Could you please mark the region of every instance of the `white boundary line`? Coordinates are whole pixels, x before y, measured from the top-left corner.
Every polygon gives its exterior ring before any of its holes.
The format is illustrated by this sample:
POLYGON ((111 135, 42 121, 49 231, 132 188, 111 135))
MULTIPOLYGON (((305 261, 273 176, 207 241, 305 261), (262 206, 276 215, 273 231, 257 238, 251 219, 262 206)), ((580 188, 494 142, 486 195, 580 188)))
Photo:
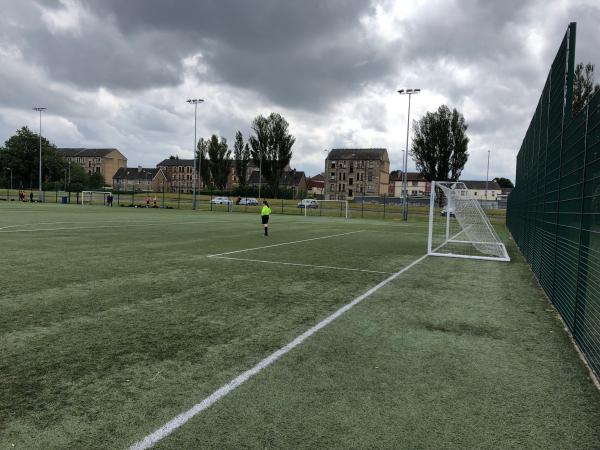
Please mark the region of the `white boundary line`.
POLYGON ((359 230, 355 231, 337 234, 306 239, 275 244, 239 250, 209 255, 206 257, 216 257, 255 250, 293 244, 329 238, 334 237, 343 236, 362 232, 366 230, 359 230))
POLYGON ((388 277, 330 315, 286 345, 265 358, 253 367, 238 376, 186 411, 180 414, 128 448, 130 450, 144 450, 150 448, 201 412, 209 407, 256 375, 317 332, 396 278, 426 258, 428 255, 423 255, 399 271, 388 277))
MULTIPOLYGON (((33 229, 11 230, 0 229, 0 233, 13 233, 28 232, 51 231, 69 230, 90 229, 116 228, 135 227, 145 227, 167 225, 175 225, 198 224, 224 223, 223 221, 189 221, 185 222, 159 222, 147 223, 131 224, 109 225, 90 226, 78 227, 66 227, 44 228, 33 229)), ((21 226, 28 226, 25 224, 21 226)))
POLYGON ((231 257, 225 256, 213 256, 214 258, 219 259, 223 259, 241 261, 253 262, 273 264, 282 265, 287 265, 303 267, 316 268, 329 269, 345 271, 351 271, 372 273, 383 274, 389 274, 389 272, 352 268, 336 267, 332 266, 318 265, 295 263, 287 262, 283 262, 263 260, 242 258, 231 257))

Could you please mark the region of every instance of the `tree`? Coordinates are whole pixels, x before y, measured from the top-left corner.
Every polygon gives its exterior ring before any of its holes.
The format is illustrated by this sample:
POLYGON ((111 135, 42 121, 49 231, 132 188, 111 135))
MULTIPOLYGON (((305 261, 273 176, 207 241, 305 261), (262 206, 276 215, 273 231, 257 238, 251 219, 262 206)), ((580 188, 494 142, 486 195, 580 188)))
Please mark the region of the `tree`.
POLYGON ((506 178, 501 177, 497 177, 492 180, 496 182, 497 182, 500 187, 503 188, 514 188, 514 186, 511 180, 506 178))
POLYGON ((418 170, 427 180, 444 181, 457 181, 468 159, 468 145, 469 139, 465 133, 468 127, 463 116, 455 109, 451 110, 445 105, 441 105, 436 112, 428 112, 418 121, 413 122, 414 136, 412 142, 411 155, 414 159, 418 170))
MULTIPOLYGON (((0 149, 0 171, 7 172, 5 168, 11 168, 13 177, 13 187, 34 189, 38 187, 39 171, 39 135, 33 132, 26 127, 22 127, 5 142, 5 147, 0 149)), ((64 178, 64 170, 67 166, 67 162, 57 151, 55 146, 42 136, 42 178, 43 182, 59 181, 64 178)))
POLYGON ((241 131, 237 131, 235 140, 234 149, 235 168, 238 180, 239 185, 243 187, 247 186, 247 170, 250 158, 250 150, 247 142, 245 145, 243 141, 243 136, 241 131))
POLYGON ((94 172, 89 176, 88 181, 88 188, 93 190, 102 188, 105 184, 105 180, 102 174, 98 172, 94 172))
POLYGON ((210 174, 210 170, 209 163, 207 158, 208 148, 208 142, 202 138, 200 138, 197 144, 197 147, 195 157, 197 161, 196 165, 196 169, 200 176, 200 187, 205 186, 209 186, 212 184, 210 174))
POLYGON ((222 137, 219 139, 214 133, 208 142, 207 153, 208 151, 210 173, 212 181, 217 188, 222 190, 226 188, 229 173, 231 165, 231 150, 229 150, 226 139, 222 137))
POLYGON ((254 162, 262 167, 262 174, 273 193, 276 197, 280 180, 284 169, 290 162, 292 155, 292 147, 295 142, 295 138, 288 132, 289 124, 280 114, 272 112, 267 119, 261 115, 257 116, 254 120, 252 126, 255 135, 250 136, 249 141, 251 149, 251 156, 254 162))
POLYGON ((600 91, 600 85, 598 84, 594 85, 594 64, 588 62, 585 66, 582 62, 576 65, 574 76, 573 95, 573 113, 575 114, 582 110, 589 99, 598 92, 600 91))

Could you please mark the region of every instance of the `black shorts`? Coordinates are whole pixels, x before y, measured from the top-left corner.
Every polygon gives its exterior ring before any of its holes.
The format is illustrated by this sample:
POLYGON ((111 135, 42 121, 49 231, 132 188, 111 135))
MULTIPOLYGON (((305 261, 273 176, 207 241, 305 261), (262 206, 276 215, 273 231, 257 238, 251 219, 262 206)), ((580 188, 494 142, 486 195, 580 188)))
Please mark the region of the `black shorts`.
POLYGON ((263 215, 261 216, 262 220, 262 224, 268 224, 269 218, 271 216, 267 215, 263 215))

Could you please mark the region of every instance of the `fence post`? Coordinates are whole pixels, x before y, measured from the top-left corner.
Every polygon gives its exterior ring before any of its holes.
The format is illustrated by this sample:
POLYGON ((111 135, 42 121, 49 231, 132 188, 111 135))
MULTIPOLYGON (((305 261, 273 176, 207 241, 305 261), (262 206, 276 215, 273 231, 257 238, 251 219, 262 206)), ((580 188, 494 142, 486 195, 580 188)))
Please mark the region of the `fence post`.
POLYGON ((58 203, 58 190, 56 190, 55 193, 55 203, 59 204, 58 203))
POLYGON ((384 195, 383 198, 383 217, 385 220, 386 216, 386 195, 384 195))
POLYGON ((164 182, 163 180, 162 187, 162 207, 164 210, 165 206, 165 189, 164 182))
POLYGON ((180 184, 178 181, 178 192, 177 205, 177 209, 180 209, 180 205, 181 191, 180 184))
POLYGON ((364 218, 364 195, 361 200, 361 218, 364 218))
POLYGON ((282 197, 281 202, 281 213, 284 214, 284 201, 282 197))

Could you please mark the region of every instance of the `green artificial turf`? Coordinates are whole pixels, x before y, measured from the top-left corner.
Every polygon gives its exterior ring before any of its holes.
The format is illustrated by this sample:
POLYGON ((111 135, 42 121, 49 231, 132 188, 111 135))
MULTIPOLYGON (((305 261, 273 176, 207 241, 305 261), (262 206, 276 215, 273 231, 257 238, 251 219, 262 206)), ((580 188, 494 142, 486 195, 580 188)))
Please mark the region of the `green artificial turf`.
MULTIPOLYGON (((239 258, 395 272, 426 253, 426 227, 422 220, 413 222, 274 216, 268 239, 262 235, 258 217, 248 214, 48 205, 0 205, 0 244, 5 262, 0 274, 0 448, 126 448, 214 391, 389 275, 214 258, 208 255, 351 232, 357 233, 232 254, 239 258)), ((425 259, 161 442, 156 448, 599 448, 600 398, 566 335, 513 244, 508 245, 513 263, 482 262, 437 258, 425 259)))

